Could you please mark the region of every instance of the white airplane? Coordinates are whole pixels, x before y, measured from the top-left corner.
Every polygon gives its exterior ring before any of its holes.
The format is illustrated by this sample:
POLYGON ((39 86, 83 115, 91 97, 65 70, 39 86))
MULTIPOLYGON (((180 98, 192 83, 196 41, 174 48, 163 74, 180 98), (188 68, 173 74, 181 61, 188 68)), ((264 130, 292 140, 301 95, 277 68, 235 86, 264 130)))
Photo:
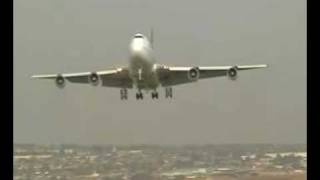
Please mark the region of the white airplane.
POLYGON ((165 98, 172 98, 173 95, 172 90, 172 86, 182 84, 194 82, 200 79, 215 77, 227 76, 232 80, 237 79, 237 70, 247 70, 267 67, 267 64, 253 65, 227 66, 204 66, 190 67, 168 66, 155 63, 155 58, 153 52, 153 31, 151 31, 150 42, 145 35, 139 33, 135 34, 131 41, 129 48, 130 49, 129 66, 116 68, 102 71, 56 74, 35 75, 31 78, 50 79, 55 80, 57 86, 61 88, 65 86, 65 82, 66 80, 73 83, 87 83, 95 86, 99 85, 103 86, 120 88, 120 96, 121 100, 125 100, 129 97, 127 89, 137 88, 136 99, 143 99, 142 89, 146 92, 152 91, 151 95, 152 99, 158 99, 158 94, 157 90, 160 86, 165 88, 165 98))

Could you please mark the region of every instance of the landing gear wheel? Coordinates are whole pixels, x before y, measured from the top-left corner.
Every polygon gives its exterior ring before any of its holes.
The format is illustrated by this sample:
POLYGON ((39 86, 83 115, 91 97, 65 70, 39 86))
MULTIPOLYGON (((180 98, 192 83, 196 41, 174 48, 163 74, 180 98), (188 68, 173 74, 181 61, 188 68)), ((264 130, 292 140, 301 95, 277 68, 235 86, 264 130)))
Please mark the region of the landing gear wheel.
POLYGON ((173 92, 172 94, 172 88, 171 87, 167 87, 166 89, 165 87, 165 97, 168 98, 170 97, 171 99, 173 95, 172 96, 173 92))
POLYGON ((137 100, 142 99, 143 99, 143 94, 141 92, 137 92, 139 93, 136 93, 136 98, 137 100))
POLYGON ((157 100, 158 98, 158 92, 152 92, 151 95, 152 99, 156 98, 157 100))
POLYGON ((124 88, 120 90, 120 96, 121 100, 127 100, 128 96, 128 94, 127 89, 124 88))

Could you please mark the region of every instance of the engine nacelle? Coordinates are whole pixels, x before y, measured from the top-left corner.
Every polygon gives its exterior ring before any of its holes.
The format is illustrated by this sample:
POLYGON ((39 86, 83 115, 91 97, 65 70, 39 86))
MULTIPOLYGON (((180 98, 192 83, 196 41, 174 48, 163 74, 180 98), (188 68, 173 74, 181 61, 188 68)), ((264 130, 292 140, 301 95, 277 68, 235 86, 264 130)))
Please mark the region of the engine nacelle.
POLYGON ((88 76, 88 79, 89 83, 95 86, 99 84, 100 80, 99 75, 97 73, 93 72, 88 76))
POLYGON ((62 75, 58 75, 56 78, 56 83, 57 87, 62 88, 65 86, 65 79, 62 75))
POLYGON ((237 71, 238 71, 236 66, 234 66, 230 68, 227 72, 227 76, 232 80, 236 80, 237 78, 237 73, 238 75, 237 71))
POLYGON ((192 81, 197 81, 198 80, 200 76, 200 72, 198 67, 195 67, 191 68, 188 72, 188 79, 192 81))

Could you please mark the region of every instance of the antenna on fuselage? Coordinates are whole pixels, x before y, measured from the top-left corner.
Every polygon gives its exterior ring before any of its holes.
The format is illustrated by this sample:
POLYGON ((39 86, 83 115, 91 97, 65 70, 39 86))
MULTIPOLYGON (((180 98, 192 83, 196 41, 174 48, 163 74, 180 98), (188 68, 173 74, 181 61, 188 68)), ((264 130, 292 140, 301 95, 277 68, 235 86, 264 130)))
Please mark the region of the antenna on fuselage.
POLYGON ((153 49, 154 47, 154 33, 153 28, 151 28, 150 33, 150 42, 153 49))

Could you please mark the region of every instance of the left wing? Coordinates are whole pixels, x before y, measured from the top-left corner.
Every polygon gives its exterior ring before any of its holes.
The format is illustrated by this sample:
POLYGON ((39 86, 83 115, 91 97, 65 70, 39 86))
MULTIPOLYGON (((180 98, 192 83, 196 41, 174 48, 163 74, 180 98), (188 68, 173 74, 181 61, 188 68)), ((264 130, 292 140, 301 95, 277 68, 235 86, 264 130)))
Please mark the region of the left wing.
POLYGON ((133 86, 132 80, 129 76, 129 72, 127 68, 116 68, 118 69, 113 69, 109 70, 92 72, 70 73, 58 74, 33 75, 32 78, 45 79, 51 79, 56 81, 56 83, 59 87, 63 87, 65 84, 65 80, 66 80, 72 83, 84 83, 88 84, 97 85, 101 82, 102 87, 103 86, 113 87, 124 88, 132 88, 133 86))
POLYGON ((262 68, 266 68, 267 66, 266 64, 263 64, 259 65, 251 65, 229 66, 211 66, 189 67, 184 67, 170 66, 158 65, 158 73, 161 85, 164 86, 170 86, 188 83, 197 81, 199 79, 211 78, 215 77, 228 76, 230 79, 235 80, 237 76, 237 72, 243 70, 248 70, 262 68))

